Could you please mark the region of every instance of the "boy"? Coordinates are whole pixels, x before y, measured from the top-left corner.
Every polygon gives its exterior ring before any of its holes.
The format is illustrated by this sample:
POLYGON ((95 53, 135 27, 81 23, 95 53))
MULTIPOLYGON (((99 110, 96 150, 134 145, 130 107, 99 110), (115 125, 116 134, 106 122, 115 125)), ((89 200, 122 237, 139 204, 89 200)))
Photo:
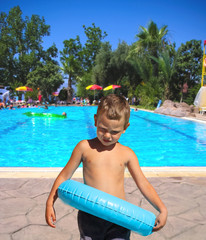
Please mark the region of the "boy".
MULTIPOLYGON (((154 189, 146 179, 142 172, 137 158, 134 152, 128 147, 124 146, 118 142, 120 137, 126 130, 129 125, 130 109, 128 102, 126 101, 124 97, 112 94, 103 98, 99 104, 96 115, 94 116, 95 124, 97 128, 97 137, 93 139, 80 141, 74 149, 70 159, 55 181, 47 201, 46 208, 46 221, 51 227, 55 227, 55 220, 56 222, 55 212, 53 207, 54 203, 57 198, 57 190, 60 184, 66 180, 71 178, 73 174, 81 162, 83 163, 83 173, 84 183, 88 185, 110 194, 125 200, 124 183, 124 172, 126 167, 127 167, 136 184, 142 193, 146 198, 160 213, 156 220, 153 231, 158 231, 165 225, 167 217, 167 210, 154 189)), ((108 239, 108 240, 115 239, 130 240, 130 230, 124 228, 86 213, 79 211, 78 214, 78 223, 81 239, 89 239, 93 240, 108 239)))

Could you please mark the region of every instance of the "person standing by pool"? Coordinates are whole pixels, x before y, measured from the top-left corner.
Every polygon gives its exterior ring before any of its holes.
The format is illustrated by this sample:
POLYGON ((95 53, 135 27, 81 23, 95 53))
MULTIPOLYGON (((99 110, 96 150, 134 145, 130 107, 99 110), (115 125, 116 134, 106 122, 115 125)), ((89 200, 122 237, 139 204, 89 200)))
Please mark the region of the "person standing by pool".
MULTIPOLYGON (((70 179, 82 161, 83 165, 83 176, 85 184, 125 200, 124 181, 124 172, 126 167, 127 167, 137 186, 145 197, 160 213, 156 219, 153 231, 158 231, 166 224, 167 216, 167 209, 152 186, 145 177, 141 169, 136 154, 128 147, 124 146, 118 142, 119 139, 129 126, 130 108, 128 103, 124 97, 111 94, 101 100, 98 106, 97 113, 94 117, 95 125, 97 128, 97 137, 93 139, 80 141, 74 149, 70 159, 57 178, 54 183, 46 203, 46 221, 50 227, 55 227, 56 218, 54 208, 54 204, 57 198, 57 190, 60 184, 68 179, 70 179)), ((85 239, 87 237, 92 240, 99 239, 111 239, 118 238, 127 240, 130 239, 130 230, 126 229, 122 227, 93 216, 89 214, 79 211, 78 214, 78 222, 81 239, 85 239), (98 228, 100 232, 96 232, 98 228)))
POLYGON ((41 89, 40 91, 38 87, 39 92, 38 90, 38 95, 37 95, 39 103, 41 104, 42 100, 42 96, 41 89))

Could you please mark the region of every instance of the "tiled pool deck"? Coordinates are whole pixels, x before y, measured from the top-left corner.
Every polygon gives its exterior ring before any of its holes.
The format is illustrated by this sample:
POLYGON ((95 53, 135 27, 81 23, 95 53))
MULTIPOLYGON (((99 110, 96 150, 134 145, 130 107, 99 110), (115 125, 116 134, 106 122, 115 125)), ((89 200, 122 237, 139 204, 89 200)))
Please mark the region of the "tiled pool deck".
MULTIPOLYGON (((0 202, 1 206, 0 215, 0 240, 49 240, 54 239, 63 240, 78 240, 79 236, 76 219, 77 210, 67 205, 65 205, 58 199, 55 205, 57 216, 56 230, 47 226, 44 219, 45 203, 53 182, 60 170, 59 168, 55 169, 34 169, 30 168, 24 169, 10 169, 0 168, 0 202)), ((167 224, 162 230, 147 237, 142 237, 132 232, 131 240, 141 239, 154 240, 166 240, 170 239, 179 240, 206 240, 206 210, 205 206, 206 200, 206 168, 164 168, 160 169, 156 168, 142 168, 145 174, 160 196, 168 208, 169 214, 167 224)), ((125 188, 127 199, 130 202, 138 205, 155 213, 155 211, 139 192, 132 178, 126 173, 125 184, 125 188)), ((82 181, 81 170, 74 175, 75 180, 82 181)))

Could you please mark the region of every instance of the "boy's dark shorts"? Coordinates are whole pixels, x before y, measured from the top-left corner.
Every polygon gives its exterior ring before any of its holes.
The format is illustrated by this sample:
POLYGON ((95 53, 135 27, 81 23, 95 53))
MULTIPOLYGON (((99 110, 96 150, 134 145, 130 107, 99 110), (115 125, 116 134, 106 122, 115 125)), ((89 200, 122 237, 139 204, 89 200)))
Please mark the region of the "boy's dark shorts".
POLYGON ((129 240, 131 231, 125 228, 115 224, 102 219, 89 214, 81 211, 79 211, 78 214, 78 223, 80 234, 80 239, 83 240, 129 240))

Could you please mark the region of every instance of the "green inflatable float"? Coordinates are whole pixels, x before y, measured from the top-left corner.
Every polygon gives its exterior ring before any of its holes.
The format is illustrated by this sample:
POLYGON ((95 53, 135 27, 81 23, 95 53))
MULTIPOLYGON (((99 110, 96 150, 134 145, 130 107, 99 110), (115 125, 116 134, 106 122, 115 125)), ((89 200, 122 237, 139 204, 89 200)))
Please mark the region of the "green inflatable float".
POLYGON ((38 117, 53 118, 61 118, 63 119, 67 117, 64 115, 57 114, 51 113, 39 113, 31 112, 27 112, 23 114, 29 117, 38 117))

